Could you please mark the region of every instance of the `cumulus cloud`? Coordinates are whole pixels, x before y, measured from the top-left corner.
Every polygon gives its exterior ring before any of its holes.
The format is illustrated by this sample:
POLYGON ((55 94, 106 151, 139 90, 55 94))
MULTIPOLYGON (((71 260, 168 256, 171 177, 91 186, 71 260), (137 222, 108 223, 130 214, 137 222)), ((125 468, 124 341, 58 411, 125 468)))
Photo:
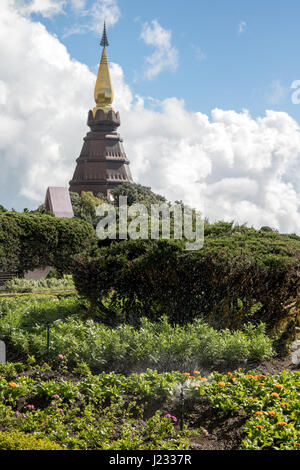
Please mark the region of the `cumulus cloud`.
POLYGON ((163 28, 156 19, 150 23, 144 23, 142 29, 140 37, 147 45, 154 47, 154 49, 152 54, 146 57, 145 61, 146 63, 145 75, 147 78, 152 79, 164 70, 176 70, 178 63, 178 50, 171 44, 172 32, 163 28))
POLYGON ((124 125, 126 131, 128 152, 131 158, 135 175, 145 184, 152 185, 159 192, 168 196, 171 200, 182 199, 189 204, 202 208, 210 220, 233 220, 257 227, 268 225, 282 231, 300 233, 300 181, 296 171, 300 163, 300 142, 299 125, 287 114, 267 110, 265 117, 253 119, 247 111, 241 113, 216 109, 212 111, 211 118, 201 113, 190 113, 186 111, 183 102, 175 98, 162 101, 160 112, 146 110, 142 105, 136 107, 134 112, 127 116, 124 125), (133 119, 138 124, 138 129, 134 129, 133 119))
POLYGON ((70 162, 78 153, 78 143, 73 136, 85 134, 85 117, 87 109, 92 103, 94 76, 85 65, 71 59, 65 47, 53 36, 48 33, 42 24, 21 16, 8 0, 3 0, 0 23, 0 60, 1 64, 0 85, 0 123, 1 127, 0 148, 1 171, 0 175, 1 199, 8 207, 15 206, 24 207, 41 201, 47 185, 66 185, 70 176, 70 162))
MULTIPOLYGON (((181 199, 192 206, 204 207, 204 214, 211 220, 233 220, 255 226, 269 225, 281 231, 300 233, 300 182, 299 178, 300 148, 300 126, 286 113, 268 110, 263 117, 253 118, 247 110, 240 113, 230 110, 214 109, 210 116, 186 110, 184 101, 172 98, 159 102, 152 100, 149 107, 146 99, 136 96, 126 82, 122 68, 117 64, 111 64, 111 72, 116 96, 114 106, 121 114, 121 132, 135 181, 148 185, 172 201, 181 199)), ((37 207, 44 199, 47 185, 67 186, 72 177, 82 145, 82 140, 88 130, 86 123, 87 113, 93 106, 93 92, 95 76, 85 65, 71 59, 65 47, 40 24, 27 17, 21 16, 9 0, 2 0, 2 14, 0 20, 0 126, 0 203, 9 208, 37 207)))

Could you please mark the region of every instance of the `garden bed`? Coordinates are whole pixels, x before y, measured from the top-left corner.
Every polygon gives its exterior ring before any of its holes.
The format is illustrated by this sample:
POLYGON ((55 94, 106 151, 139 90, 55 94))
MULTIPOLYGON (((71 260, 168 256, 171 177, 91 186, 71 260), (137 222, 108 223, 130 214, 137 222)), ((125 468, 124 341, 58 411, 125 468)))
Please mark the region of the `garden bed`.
POLYGON ((223 374, 214 372, 205 377, 197 371, 183 373, 175 372, 160 374, 152 370, 126 376, 114 373, 93 375, 86 369, 84 376, 64 370, 53 370, 48 365, 30 367, 20 364, 1 365, 0 389, 2 400, 0 406, 2 439, 16 431, 30 435, 38 439, 46 439, 63 449, 102 450, 144 450, 184 450, 236 450, 240 449, 251 450, 271 449, 298 450, 300 377, 297 371, 285 371, 275 376, 260 374, 255 370, 248 373, 237 370, 223 374))
POLYGON ((299 400, 300 386, 299 367, 292 363, 291 355, 276 358, 272 340, 266 335, 262 326, 233 332, 229 330, 216 331, 199 320, 183 326, 170 325, 166 317, 154 323, 145 318, 138 327, 122 324, 112 328, 90 318, 85 319, 88 310, 85 300, 75 295, 30 295, 19 298, 0 299, 0 330, 7 347, 7 364, 0 367, 0 449, 31 449, 130 450, 257 450, 264 449, 297 450, 299 446, 299 400), (47 325, 51 326, 47 345, 47 325))

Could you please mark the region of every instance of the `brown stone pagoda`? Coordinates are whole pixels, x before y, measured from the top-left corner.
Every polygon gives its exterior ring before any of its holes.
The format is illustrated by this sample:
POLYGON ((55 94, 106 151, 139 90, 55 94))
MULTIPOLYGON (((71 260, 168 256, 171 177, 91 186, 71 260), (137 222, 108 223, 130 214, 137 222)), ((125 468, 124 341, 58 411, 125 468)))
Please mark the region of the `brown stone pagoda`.
POLYGON ((133 182, 129 166, 129 162, 126 156, 123 146, 123 141, 117 131, 117 129, 120 125, 120 114, 112 109, 113 96, 113 90, 106 53, 106 48, 109 44, 107 39, 105 23, 104 26, 103 36, 100 44, 103 48, 94 94, 96 105, 93 110, 88 112, 88 119, 87 123, 91 130, 84 139, 84 143, 79 157, 77 163, 73 178, 70 182, 70 191, 81 194, 82 191, 91 191, 95 195, 101 193, 108 197, 110 191, 120 184, 127 182, 133 182))

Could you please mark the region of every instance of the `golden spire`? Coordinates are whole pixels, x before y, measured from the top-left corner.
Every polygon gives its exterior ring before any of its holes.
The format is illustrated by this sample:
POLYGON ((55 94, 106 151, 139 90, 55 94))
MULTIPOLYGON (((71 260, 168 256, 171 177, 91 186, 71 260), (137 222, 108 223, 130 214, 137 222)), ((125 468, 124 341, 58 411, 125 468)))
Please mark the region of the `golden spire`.
POLYGON ((108 111, 112 109, 112 104, 114 96, 112 84, 109 69, 106 52, 106 48, 109 44, 107 39, 105 21, 102 39, 100 44, 103 48, 101 60, 94 92, 94 97, 96 104, 93 110, 93 116, 95 117, 97 110, 101 109, 107 114, 108 111))

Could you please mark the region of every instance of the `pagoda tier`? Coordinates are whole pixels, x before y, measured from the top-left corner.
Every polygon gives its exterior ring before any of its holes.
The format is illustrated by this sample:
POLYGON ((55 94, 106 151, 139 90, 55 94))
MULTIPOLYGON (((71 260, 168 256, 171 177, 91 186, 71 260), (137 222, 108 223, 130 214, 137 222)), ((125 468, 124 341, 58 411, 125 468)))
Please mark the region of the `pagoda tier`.
POLYGON ((105 112, 101 109, 96 109, 94 117, 94 112, 90 110, 87 123, 91 130, 86 135, 80 156, 76 161, 77 165, 74 173, 73 178, 70 182, 70 191, 81 194, 82 191, 91 191, 95 196, 100 193, 107 196, 111 190, 121 183, 132 182, 132 178, 129 166, 129 162, 126 156, 123 146, 123 141, 117 131, 117 129, 120 125, 120 120, 119 113, 112 110, 105 112))

